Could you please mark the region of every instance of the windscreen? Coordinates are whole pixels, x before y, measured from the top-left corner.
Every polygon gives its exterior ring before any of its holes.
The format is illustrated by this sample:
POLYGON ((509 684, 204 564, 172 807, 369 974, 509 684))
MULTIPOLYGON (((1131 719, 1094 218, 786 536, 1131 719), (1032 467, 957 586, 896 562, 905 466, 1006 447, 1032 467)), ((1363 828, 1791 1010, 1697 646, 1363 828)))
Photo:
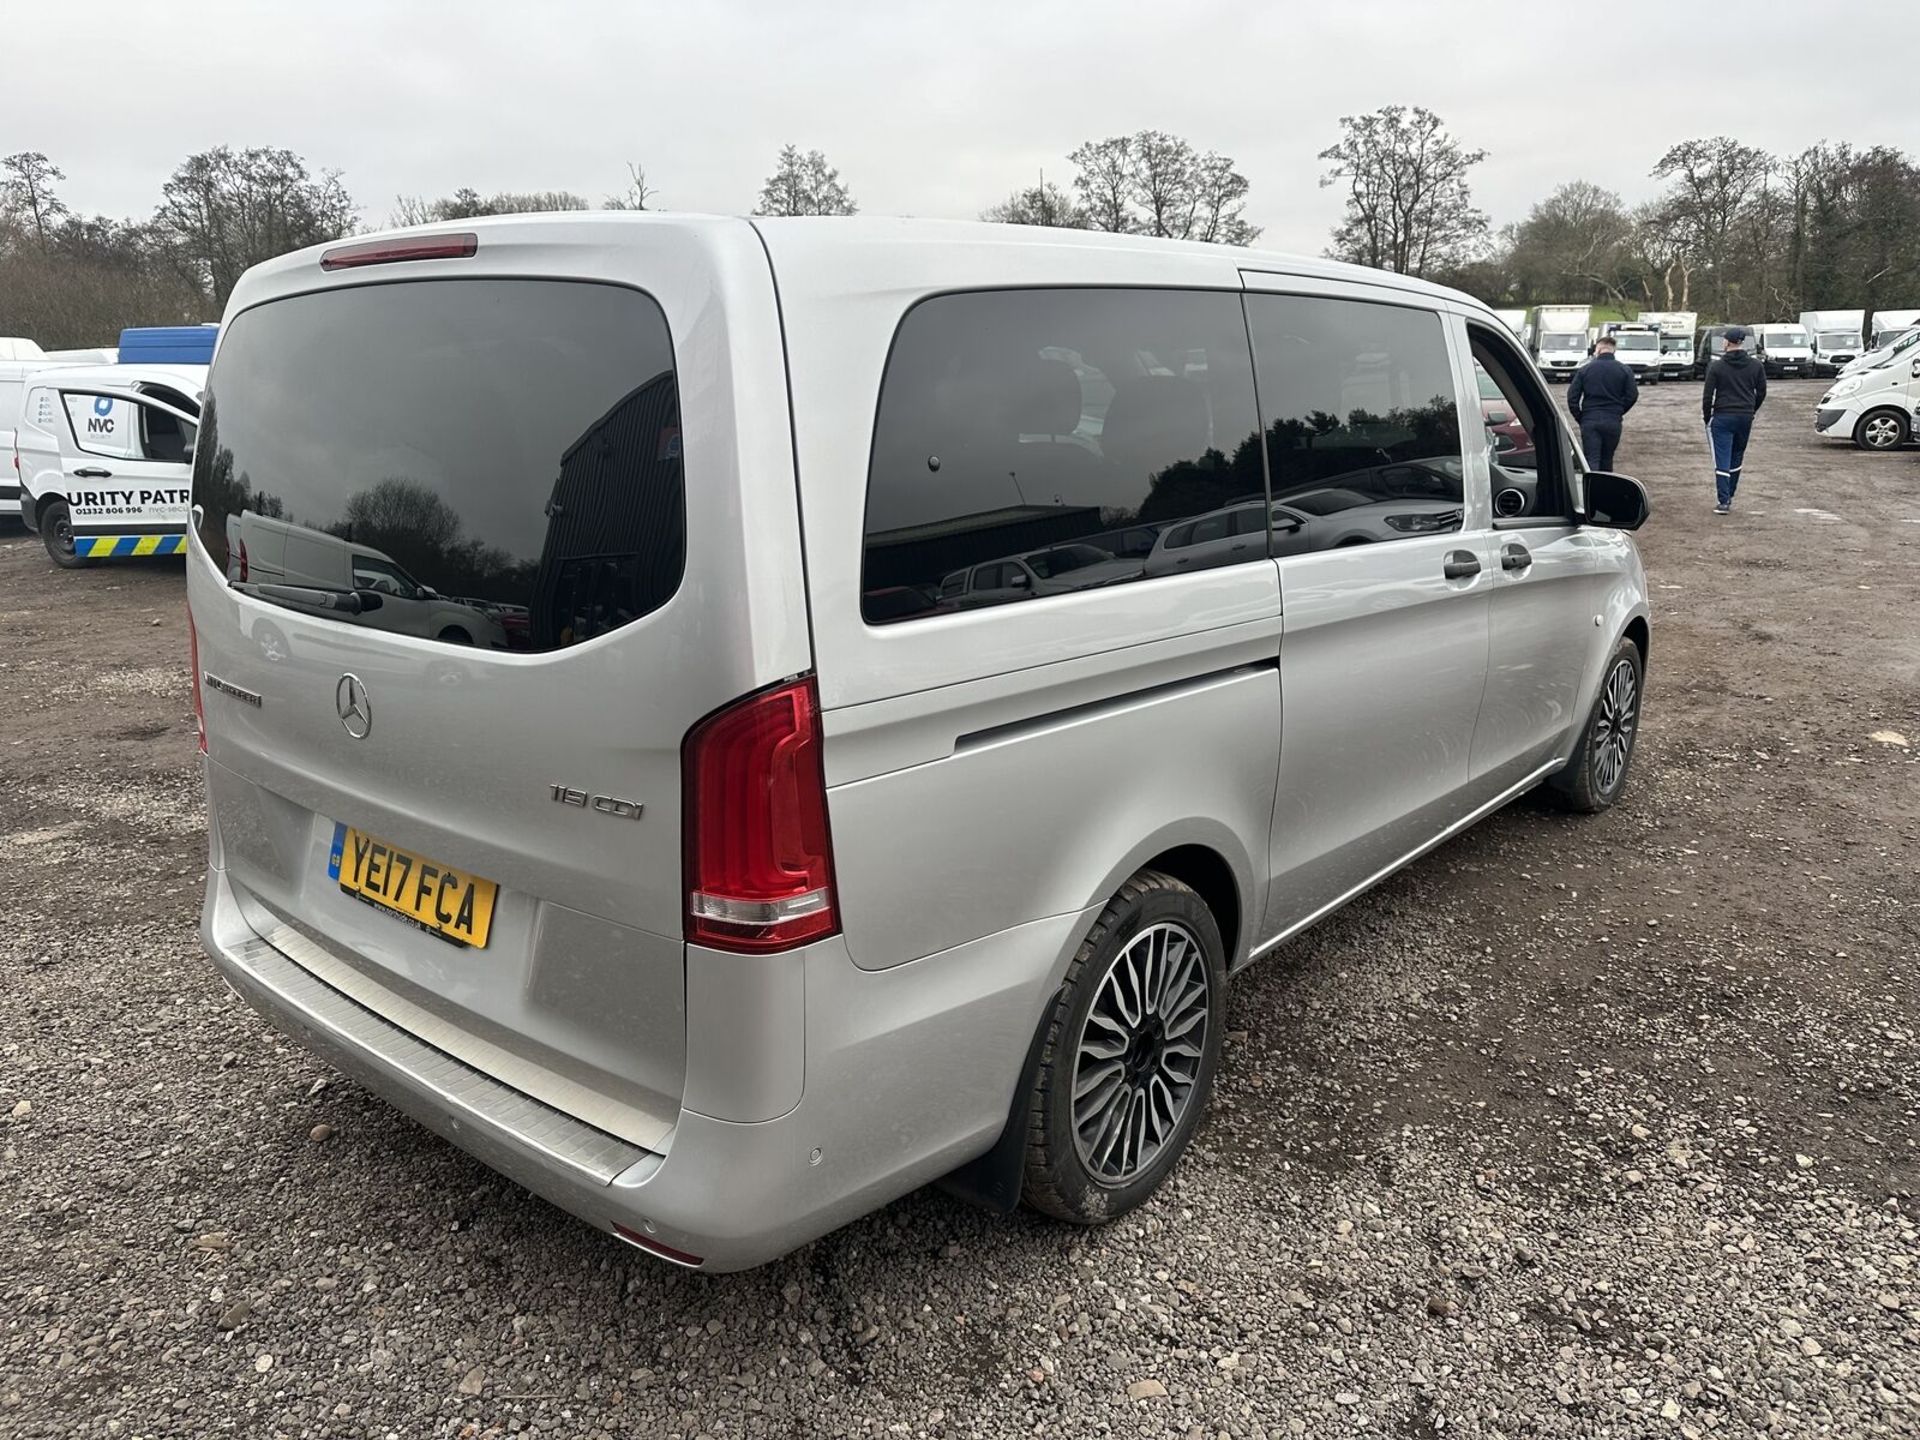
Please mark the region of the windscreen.
POLYGON ((1838 331, 1834 332, 1821 332, 1819 336, 1819 348, 1828 352, 1853 348, 1857 348, 1859 344, 1859 334, 1851 332, 1838 331))
POLYGON ((1540 348, 1553 351, 1584 350, 1587 342, 1584 332, 1579 333, 1567 332, 1548 332, 1541 335, 1540 348))
POLYGON ((1616 332, 1614 338, 1619 349, 1639 351, 1658 351, 1660 343, 1658 334, 1653 332, 1616 332))
POLYGON ((1764 341, 1766 348, 1805 348, 1809 345, 1806 332, 1798 330, 1781 330, 1766 333, 1764 341))
POLYGON ((209 386, 192 487, 202 543, 237 590, 311 614, 445 643, 534 652, 563 648, 617 628, 663 605, 680 585, 685 547, 680 419, 672 349, 663 312, 649 296, 620 286, 559 281, 435 279, 339 288, 269 302, 241 313, 227 328, 209 386))

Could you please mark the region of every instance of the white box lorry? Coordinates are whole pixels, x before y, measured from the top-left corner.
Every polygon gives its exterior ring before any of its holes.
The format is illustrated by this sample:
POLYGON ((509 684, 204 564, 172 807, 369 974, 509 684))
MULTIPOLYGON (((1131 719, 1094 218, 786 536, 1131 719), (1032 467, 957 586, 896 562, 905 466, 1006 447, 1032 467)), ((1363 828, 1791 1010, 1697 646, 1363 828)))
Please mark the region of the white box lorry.
POLYGON ((1591 306, 1539 306, 1535 313, 1532 351, 1538 370, 1550 381, 1570 381, 1574 371, 1588 358, 1591 306))
POLYGON ((1871 317, 1872 332, 1870 349, 1877 350, 1888 348, 1907 331, 1920 324, 1920 310, 1899 310, 1886 309, 1873 311, 1871 317))
POLYGON ((1657 383, 1662 377, 1662 340, 1660 328, 1643 318, 1637 322, 1610 322, 1600 327, 1599 336, 1615 340, 1616 358, 1632 372, 1636 380, 1643 384, 1657 383))
POLYGON ((1817 310, 1802 312, 1798 321, 1809 337, 1812 373, 1817 376, 1834 376, 1865 351, 1862 341, 1865 316, 1862 310, 1817 310))
POLYGON ((1639 323, 1656 328, 1660 336, 1660 375, 1663 380, 1692 379, 1696 372, 1695 354, 1697 341, 1698 312, 1675 312, 1641 311, 1638 318, 1639 323))

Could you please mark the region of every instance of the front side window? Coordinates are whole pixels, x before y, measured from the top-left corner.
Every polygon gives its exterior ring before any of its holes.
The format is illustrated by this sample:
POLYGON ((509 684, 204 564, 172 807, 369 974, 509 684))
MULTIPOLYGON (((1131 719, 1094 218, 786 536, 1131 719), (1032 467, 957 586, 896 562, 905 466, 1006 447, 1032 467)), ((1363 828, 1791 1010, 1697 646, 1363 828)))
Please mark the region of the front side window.
MULTIPOLYGON (((862 585, 864 618, 869 625, 1088 591, 1158 575, 1170 530, 1265 490, 1245 328, 1237 292, 1089 289, 966 292, 923 300, 902 319, 881 385, 868 486, 862 585), (964 597, 952 594, 952 576, 974 566, 964 597)), ((1264 547, 1221 549, 1206 565, 1264 558, 1264 547)))
POLYGON ((243 592, 314 615, 449 643, 550 652, 610 632, 663 606, 680 587, 686 548, 680 402, 666 317, 651 296, 616 285, 545 280, 440 278, 338 288, 271 301, 238 314, 224 333, 195 450, 194 499, 201 509, 200 536, 209 554, 243 592), (320 605, 314 592, 400 598, 411 603, 320 605))
POLYGON ((1564 520, 1570 513, 1570 490, 1565 473, 1566 456, 1552 420, 1553 408, 1532 367, 1509 345, 1489 329, 1470 324, 1469 335, 1475 373, 1484 398, 1490 388, 1497 398, 1482 400, 1482 416, 1489 442, 1491 501, 1495 523, 1564 520))
POLYGON ((75 444, 83 453, 105 458, 186 463, 194 442, 196 427, 165 410, 117 395, 67 390, 62 395, 75 444))
POLYGON ((1249 295, 1247 312, 1258 372, 1273 500, 1307 518, 1280 552, 1294 554, 1458 530, 1463 526, 1463 456, 1456 388, 1441 318, 1434 312, 1376 303, 1305 296, 1249 295))

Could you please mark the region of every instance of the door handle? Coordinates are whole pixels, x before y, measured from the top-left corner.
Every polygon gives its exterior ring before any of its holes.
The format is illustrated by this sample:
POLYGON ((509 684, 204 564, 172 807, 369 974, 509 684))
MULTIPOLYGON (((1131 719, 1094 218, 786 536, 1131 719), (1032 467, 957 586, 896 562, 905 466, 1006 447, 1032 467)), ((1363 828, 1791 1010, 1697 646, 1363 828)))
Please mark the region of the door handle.
POLYGON ((112 472, 106 469, 97 467, 85 467, 77 469, 73 472, 76 478, 97 479, 112 478, 112 472))
POLYGON ((1503 569, 1511 573, 1523 572, 1530 568, 1532 561, 1531 554, 1523 545, 1510 542, 1502 547, 1501 557, 1503 569))
POLYGON ((1447 554, 1443 568, 1443 574, 1447 580, 1469 579, 1481 572, 1482 567, 1478 557, 1471 552, 1463 550, 1456 550, 1447 554))

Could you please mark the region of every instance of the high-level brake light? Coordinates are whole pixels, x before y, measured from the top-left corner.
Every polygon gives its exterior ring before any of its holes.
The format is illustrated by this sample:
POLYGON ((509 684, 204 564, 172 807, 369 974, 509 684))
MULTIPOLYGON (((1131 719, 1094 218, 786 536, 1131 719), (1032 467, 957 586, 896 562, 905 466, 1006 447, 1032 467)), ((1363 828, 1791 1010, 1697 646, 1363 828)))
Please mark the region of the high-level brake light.
POLYGON ((477 251, 478 236, 471 231, 403 239, 375 240, 332 248, 322 253, 321 268, 326 271, 419 260, 472 257, 477 251))

